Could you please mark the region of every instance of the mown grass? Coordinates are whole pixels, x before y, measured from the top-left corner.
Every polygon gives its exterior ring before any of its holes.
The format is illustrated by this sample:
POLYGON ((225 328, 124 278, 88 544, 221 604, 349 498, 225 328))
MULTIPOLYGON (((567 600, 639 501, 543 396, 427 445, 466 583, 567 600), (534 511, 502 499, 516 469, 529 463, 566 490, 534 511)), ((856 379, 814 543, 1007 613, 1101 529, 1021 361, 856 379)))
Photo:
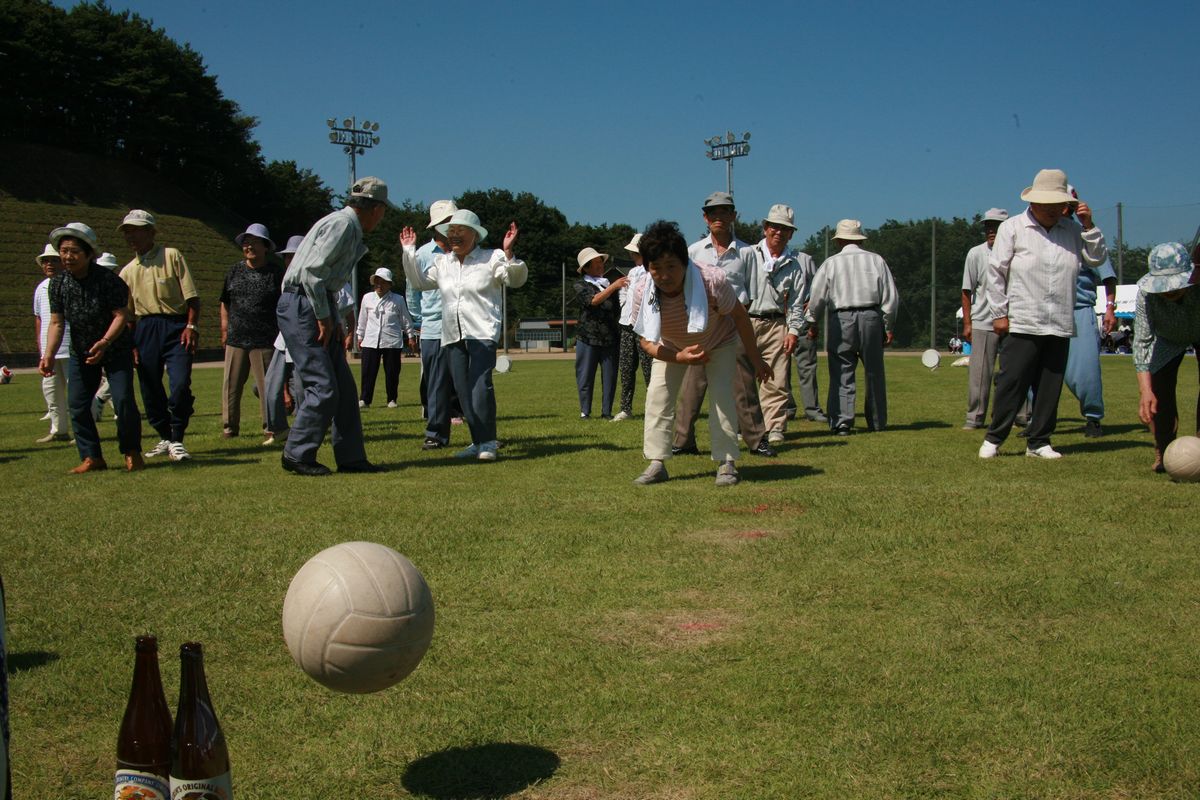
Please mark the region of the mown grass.
MULTIPOLYGON (((505 447, 497 464, 464 463, 420 450, 415 368, 402 372, 402 408, 365 413, 368 453, 388 474, 308 480, 287 476, 257 438, 220 439, 219 369, 196 370, 200 414, 189 437, 193 463, 69 478, 75 449, 32 445, 43 429, 37 380, 24 374, 0 390, 1 475, 9 504, 0 562, 9 596, 14 777, 18 796, 97 797, 108 791, 116 735, 129 683, 131 637, 147 629, 159 633, 169 703, 178 689, 176 646, 189 638, 205 642, 210 687, 229 740, 237 795, 248 798, 365 797, 628 799, 919 797, 1194 797, 1200 782, 1197 489, 1150 474, 1151 438, 1136 421, 1134 379, 1128 358, 1105 358, 1108 436, 1087 441, 1066 394, 1056 444, 1068 456, 1055 464, 1023 458, 1014 437, 994 463, 975 458, 981 435, 961 431, 966 371, 944 367, 930 374, 913 357, 888 359, 892 429, 838 440, 808 422, 794 427, 777 460, 745 459, 742 486, 718 491, 707 458, 674 459, 669 484, 646 488, 629 485, 641 468, 640 424, 577 420, 571 363, 522 361, 496 381, 505 447), (389 544, 412 558, 430 582, 439 614, 433 645, 417 672, 394 689, 364 697, 328 693, 293 666, 280 633, 281 602, 292 574, 310 555, 335 542, 362 538, 389 544)), ((1195 374, 1185 375, 1180 396, 1196 396, 1195 374)))

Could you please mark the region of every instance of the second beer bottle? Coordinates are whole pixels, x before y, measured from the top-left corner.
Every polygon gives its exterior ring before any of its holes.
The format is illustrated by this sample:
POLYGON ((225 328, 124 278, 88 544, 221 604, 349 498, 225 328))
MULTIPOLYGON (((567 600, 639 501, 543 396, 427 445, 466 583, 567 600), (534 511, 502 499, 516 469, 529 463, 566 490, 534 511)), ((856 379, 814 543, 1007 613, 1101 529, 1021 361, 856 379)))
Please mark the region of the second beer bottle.
POLYGON ((171 746, 170 787, 172 797, 215 797, 224 800, 233 800, 229 758, 225 738, 215 714, 209 694, 204 671, 202 647, 200 643, 190 642, 181 645, 181 676, 179 700, 171 746))

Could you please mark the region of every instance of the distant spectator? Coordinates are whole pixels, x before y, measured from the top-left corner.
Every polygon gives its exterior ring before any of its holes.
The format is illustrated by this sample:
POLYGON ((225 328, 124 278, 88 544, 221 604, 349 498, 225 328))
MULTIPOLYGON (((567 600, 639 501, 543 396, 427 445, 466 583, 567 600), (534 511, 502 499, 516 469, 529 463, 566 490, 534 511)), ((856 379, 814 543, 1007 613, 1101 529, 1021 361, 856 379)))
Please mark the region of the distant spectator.
POLYGON ((121 270, 120 277, 129 286, 131 309, 136 318, 132 339, 137 352, 137 372, 147 419, 161 440, 146 453, 147 457, 167 456, 177 462, 192 458, 184 445, 184 436, 194 409, 194 396, 191 390, 192 365, 199 338, 198 325, 200 309, 199 295, 186 261, 177 249, 156 244, 156 218, 146 211, 135 209, 127 213, 119 228, 136 256, 121 270), (170 396, 163 388, 163 370, 169 378, 170 396))
MULTIPOLYGON (((69 325, 64 325, 62 344, 53 355, 54 369, 53 374, 42 379, 42 389, 47 409, 44 419, 49 419, 50 429, 48 434, 36 440, 40 444, 70 440, 67 404, 67 369, 70 347, 70 334, 69 325)), ((36 259, 44 278, 35 289, 33 300, 33 311, 35 322, 35 336, 38 342, 39 357, 45 356, 49 333, 51 316, 48 291, 51 279, 62 270, 61 260, 56 249, 48 243, 42 253, 36 259)))
POLYGON ((596 368, 600 368, 602 384, 601 418, 611 419, 613 402, 615 397, 619 346, 619 309, 618 293, 629 281, 623 276, 610 283, 604 274, 609 255, 598 253, 593 247, 586 247, 577 254, 577 272, 581 275, 573 287, 579 311, 575 342, 575 371, 581 419, 587 419, 591 416, 596 368))
POLYGON ((385 373, 385 390, 388 408, 396 408, 403 347, 410 340, 415 348, 411 318, 404 298, 392 291, 394 279, 392 270, 381 266, 370 279, 373 290, 362 297, 356 332, 361 355, 361 373, 362 387, 359 402, 360 408, 370 407, 375 385, 381 362, 385 373))
POLYGON ((133 359, 131 338, 126 329, 129 318, 129 290, 125 283, 110 271, 96 265, 97 238, 95 232, 83 223, 74 222, 53 231, 49 240, 56 246, 65 269, 53 278, 49 287, 50 331, 40 364, 43 377, 53 376, 55 369, 54 355, 62 341, 66 323, 72 326, 71 354, 68 363, 68 401, 81 463, 70 472, 79 474, 106 469, 91 403, 100 384, 102 371, 107 372, 113 395, 118 441, 127 472, 144 468, 141 451, 141 417, 133 397, 133 359))
MULTIPOLYGON (((1139 416, 1150 428, 1155 438, 1155 458, 1152 468, 1155 472, 1163 472, 1163 452, 1176 436, 1178 428, 1177 381, 1179 368, 1188 351, 1200 345, 1200 290, 1195 288, 1200 279, 1200 265, 1189 260, 1186 247, 1173 242, 1158 245, 1149 253, 1149 272, 1138 281, 1133 352, 1140 396, 1139 416)), ((1200 396, 1196 405, 1195 429, 1200 435, 1200 396)))
POLYGON ((620 410, 613 418, 612 422, 625 421, 633 416, 633 401, 637 370, 640 365, 644 382, 648 387, 653 359, 640 347, 640 339, 629 323, 632 310, 630 300, 632 289, 639 281, 648 279, 639 250, 640 233, 635 233, 630 242, 623 248, 630 253, 635 265, 626 276, 627 284, 619 290, 618 296, 621 307, 619 322, 620 338, 618 357, 618 369, 620 384, 620 410))
POLYGON ((475 213, 465 209, 460 209, 436 229, 446 237, 450 252, 438 255, 423 275, 417 267, 415 246, 416 234, 411 228, 403 229, 400 240, 404 250, 404 268, 410 284, 420 290, 439 288, 443 305, 442 328, 442 349, 446 351, 449 370, 472 435, 472 445, 456 453, 456 457, 492 461, 497 460, 496 404, 492 377, 501 325, 500 306, 503 288, 523 286, 529 273, 526 264, 515 257, 513 250, 519 233, 516 223, 512 222, 504 237, 503 250, 485 251, 478 247, 488 234, 475 213))
POLYGON ((224 374, 222 388, 223 437, 231 438, 240 434, 241 403, 244 386, 249 375, 253 374, 259 398, 263 433, 271 433, 265 378, 274 349, 273 344, 279 332, 276 318, 283 268, 268 257, 276 248, 265 225, 253 223, 234 240, 242 248, 243 259, 228 269, 220 298, 221 342, 224 348, 224 374))

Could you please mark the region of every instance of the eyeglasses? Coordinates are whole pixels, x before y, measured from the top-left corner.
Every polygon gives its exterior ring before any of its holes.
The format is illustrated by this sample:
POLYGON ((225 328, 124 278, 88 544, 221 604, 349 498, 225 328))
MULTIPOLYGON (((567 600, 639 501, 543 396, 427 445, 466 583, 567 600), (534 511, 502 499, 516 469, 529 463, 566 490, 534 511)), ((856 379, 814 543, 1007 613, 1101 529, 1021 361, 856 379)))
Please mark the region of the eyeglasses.
POLYGON ((59 251, 60 257, 77 257, 86 255, 86 251, 80 248, 62 247, 59 251))

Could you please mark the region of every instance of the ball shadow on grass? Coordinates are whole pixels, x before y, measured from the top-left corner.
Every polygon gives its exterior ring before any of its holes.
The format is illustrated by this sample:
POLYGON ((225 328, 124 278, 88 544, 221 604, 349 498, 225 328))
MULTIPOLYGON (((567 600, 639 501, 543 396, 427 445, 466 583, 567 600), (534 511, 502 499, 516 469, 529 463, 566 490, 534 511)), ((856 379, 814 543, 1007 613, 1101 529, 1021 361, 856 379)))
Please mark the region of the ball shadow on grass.
POLYGON ((14 675, 49 664, 59 659, 59 655, 53 652, 43 651, 15 651, 7 653, 7 670, 10 675, 14 675))
POLYGON ((534 745, 511 743, 490 743, 476 746, 451 748, 427 755, 412 762, 405 771, 401 781, 404 788, 416 796, 445 800, 483 800, 510 796, 552 776, 560 765, 560 758, 551 751, 534 745))

